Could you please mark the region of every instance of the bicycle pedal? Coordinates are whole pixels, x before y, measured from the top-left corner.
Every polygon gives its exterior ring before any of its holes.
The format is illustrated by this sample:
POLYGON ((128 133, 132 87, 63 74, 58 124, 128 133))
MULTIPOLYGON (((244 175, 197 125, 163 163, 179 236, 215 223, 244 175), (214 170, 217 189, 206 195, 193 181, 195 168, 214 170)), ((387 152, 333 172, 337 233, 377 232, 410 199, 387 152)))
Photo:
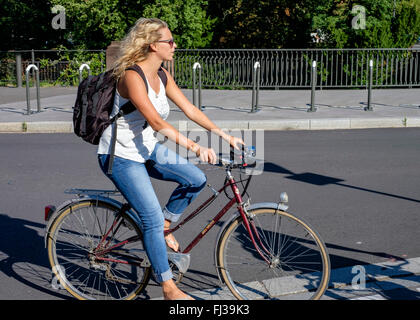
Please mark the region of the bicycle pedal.
POLYGON ((189 267, 190 263, 190 254, 186 254, 173 252, 168 252, 168 260, 173 263, 175 264, 178 269, 182 274, 186 273, 189 267))

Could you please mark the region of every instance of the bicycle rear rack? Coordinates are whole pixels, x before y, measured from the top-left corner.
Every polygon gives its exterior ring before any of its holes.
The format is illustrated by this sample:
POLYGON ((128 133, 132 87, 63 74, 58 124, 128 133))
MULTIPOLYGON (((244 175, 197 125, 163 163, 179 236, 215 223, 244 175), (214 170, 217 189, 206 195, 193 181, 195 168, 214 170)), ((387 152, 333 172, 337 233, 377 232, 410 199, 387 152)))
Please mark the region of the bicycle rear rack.
POLYGON ((117 190, 97 189, 90 189, 76 188, 72 188, 70 189, 66 189, 63 193, 70 194, 75 194, 79 196, 104 196, 109 197, 112 195, 117 196, 121 196, 121 193, 117 190))

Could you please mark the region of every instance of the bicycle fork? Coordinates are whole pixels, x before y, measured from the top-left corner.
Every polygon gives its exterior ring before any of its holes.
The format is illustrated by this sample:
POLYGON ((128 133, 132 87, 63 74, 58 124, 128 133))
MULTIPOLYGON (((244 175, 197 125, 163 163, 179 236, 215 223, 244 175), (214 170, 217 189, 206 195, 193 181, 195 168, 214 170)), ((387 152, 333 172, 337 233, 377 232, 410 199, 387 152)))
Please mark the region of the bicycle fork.
POLYGON ((253 219, 246 209, 246 203, 243 202, 240 192, 239 188, 238 188, 234 179, 230 171, 227 171, 228 178, 229 178, 234 195, 238 204, 238 209, 243 220, 246 229, 250 236, 252 242, 256 250, 263 260, 267 262, 268 265, 272 265, 272 261, 268 260, 267 258, 261 250, 259 246, 265 251, 268 256, 272 256, 269 250, 266 249, 258 233, 253 219), (258 245, 254 235, 255 234, 258 241, 259 245, 258 245))
MULTIPOLYGON (((268 249, 264 246, 257 230, 254 222, 252 218, 247 213, 243 212, 241 212, 243 219, 245 227, 249 234, 252 242, 256 250, 261 257, 270 265, 272 264, 272 261, 268 260, 260 248, 261 247, 265 253, 269 256, 273 256, 272 255, 268 249), (255 233, 255 238, 254 236, 255 233)), ((240 210, 244 211, 243 207, 240 210)))
MULTIPOLYGON (((255 224, 254 221, 253 216, 255 215, 250 214, 246 209, 246 204, 244 204, 243 207, 244 215, 249 218, 248 219, 243 220, 247 222, 244 222, 245 226, 248 225, 253 228, 252 229, 252 230, 256 236, 257 239, 259 244, 262 248, 269 256, 273 256, 273 252, 272 254, 264 245, 260 237, 255 224)), ((288 197, 286 193, 282 192, 280 196, 280 202, 278 203, 277 210, 287 211, 288 207, 286 204, 288 201, 288 197)), ((260 250, 258 250, 258 249, 255 242, 253 240, 253 243, 258 253, 262 256, 265 261, 269 263, 271 267, 275 267, 279 262, 278 257, 274 257, 273 261, 269 262, 262 254, 260 250)), ((250 234, 250 235, 252 239, 253 234, 250 232, 251 228, 247 228, 247 230, 250 234)))

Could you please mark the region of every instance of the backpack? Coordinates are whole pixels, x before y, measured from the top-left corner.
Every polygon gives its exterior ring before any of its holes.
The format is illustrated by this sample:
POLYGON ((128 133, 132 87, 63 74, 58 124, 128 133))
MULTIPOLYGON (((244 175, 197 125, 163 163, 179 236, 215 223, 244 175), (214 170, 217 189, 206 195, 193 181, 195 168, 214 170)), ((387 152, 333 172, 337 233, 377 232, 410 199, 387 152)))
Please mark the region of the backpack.
MULTIPOLYGON (((74 133, 85 141, 98 146, 101 136, 105 129, 119 118, 136 110, 136 107, 129 101, 120 107, 119 113, 111 118, 110 116, 113 108, 117 82, 112 75, 112 70, 94 76, 90 76, 81 82, 78 87, 77 95, 73 111, 73 119, 74 133)), ((108 173, 112 173, 112 165, 115 148, 117 126, 114 126, 111 141, 111 155, 108 167, 108 173)), ((140 67, 136 64, 126 69, 136 71, 142 78, 148 92, 148 87, 145 75, 140 67)), ((167 83, 167 77, 163 69, 159 68, 158 74, 165 87, 167 83)), ((146 120, 143 130, 148 125, 146 120)))

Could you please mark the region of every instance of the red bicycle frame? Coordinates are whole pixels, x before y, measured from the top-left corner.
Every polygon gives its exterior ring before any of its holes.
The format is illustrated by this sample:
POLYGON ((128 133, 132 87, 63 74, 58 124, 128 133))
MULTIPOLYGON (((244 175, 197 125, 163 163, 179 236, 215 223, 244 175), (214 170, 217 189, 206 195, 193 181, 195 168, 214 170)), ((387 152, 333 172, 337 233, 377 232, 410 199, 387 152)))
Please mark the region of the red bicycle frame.
MULTIPOLYGON (((235 202, 239 205, 237 207, 244 222, 245 227, 249 234, 252 242, 257 251, 266 262, 270 264, 270 261, 264 256, 256 242, 249 222, 243 206, 244 205, 240 191, 232 175, 228 169, 227 174, 229 178, 228 182, 214 195, 208 199, 193 212, 173 228, 165 231, 164 234, 166 235, 176 231, 200 212, 200 210, 212 201, 225 189, 229 186, 231 186, 234 196, 216 216, 204 228, 190 243, 182 253, 189 253, 200 241, 225 214, 233 206, 235 202)), ((270 255, 270 252, 266 249, 258 235, 255 225, 252 222, 252 228, 257 237, 259 243, 263 250, 270 255)), ((251 178, 251 176, 249 176, 248 183, 251 178)))
MULTIPOLYGON (((222 192, 230 185, 234 195, 234 196, 204 228, 190 243, 182 253, 187 253, 191 251, 236 202, 238 210, 243 220, 245 227, 249 234, 252 242, 257 251, 264 260, 270 264, 270 262, 260 250, 259 245, 270 256, 270 252, 266 249, 256 231, 256 228, 253 222, 249 223, 240 191, 234 178, 231 174, 229 169, 227 169, 227 173, 228 179, 224 186, 219 189, 214 195, 209 198, 188 216, 173 228, 164 231, 165 235, 175 232, 177 230, 197 215, 222 192), (257 235, 258 245, 254 237, 254 233, 257 235)), ((126 261, 107 258, 102 256, 114 249, 134 241, 139 241, 138 237, 132 237, 116 244, 109 248, 107 248, 109 241, 104 245, 103 245, 106 239, 118 223, 117 229, 113 232, 115 233, 121 224, 123 220, 116 219, 111 227, 101 240, 94 252, 95 258, 99 260, 110 261, 119 263, 130 264, 130 263, 126 261)), ((126 207, 119 212, 130 209, 129 207, 126 207)), ((252 176, 249 176, 247 186, 249 182, 252 176)))

